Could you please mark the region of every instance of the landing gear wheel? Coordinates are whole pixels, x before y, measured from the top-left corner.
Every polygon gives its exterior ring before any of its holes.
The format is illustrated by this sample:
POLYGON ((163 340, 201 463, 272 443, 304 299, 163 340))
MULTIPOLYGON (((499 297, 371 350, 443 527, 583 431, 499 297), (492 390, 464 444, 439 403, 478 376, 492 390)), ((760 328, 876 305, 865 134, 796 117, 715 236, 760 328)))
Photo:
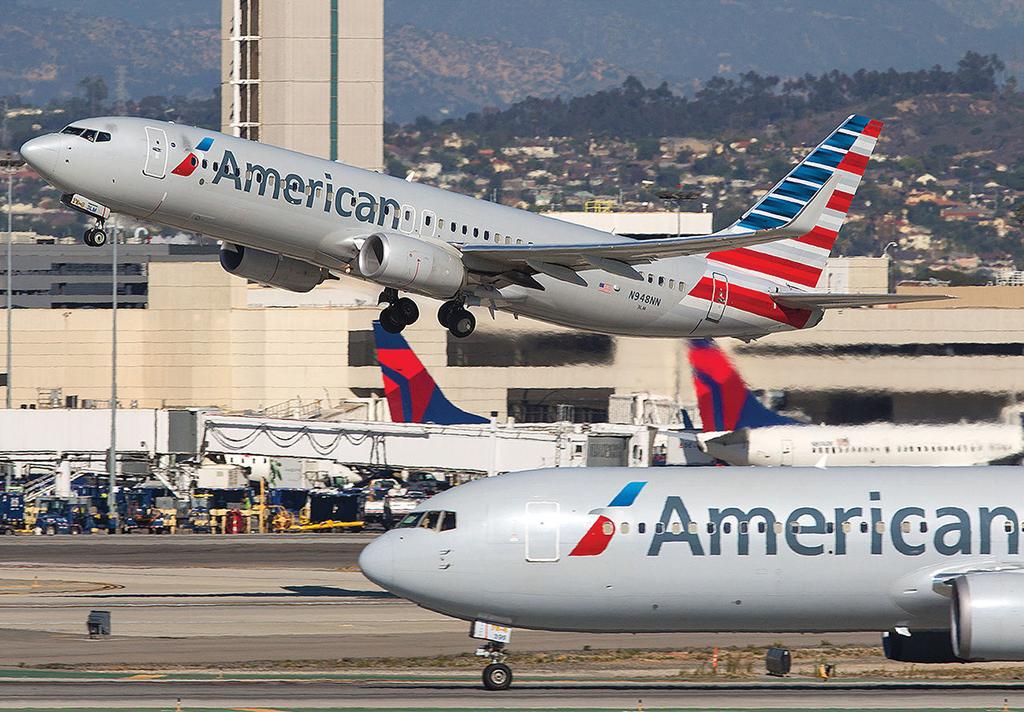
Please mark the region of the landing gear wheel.
POLYGON ((405 325, 411 325, 417 321, 419 317, 419 309, 416 303, 411 299, 407 297, 401 297, 388 308, 395 310, 396 315, 399 316, 405 325))
POLYGON ((506 665, 502 663, 491 663, 484 668, 482 677, 485 688, 492 691, 505 690, 510 687, 513 678, 511 669, 506 665))
POLYGON ((100 247, 106 244, 107 240, 107 235, 103 229, 98 227, 87 230, 84 235, 84 241, 87 246, 94 247, 100 247))
POLYGON ((452 335, 458 338, 464 338, 469 336, 475 330, 476 322, 475 318, 469 311, 462 307, 458 307, 449 314, 447 326, 452 335))
POLYGON ((387 333, 398 334, 404 329, 406 324, 402 319, 394 306, 389 306, 382 311, 379 318, 381 326, 387 333))
POLYGON ((454 309, 458 309, 461 305, 457 302, 450 301, 442 304, 438 311, 437 317, 440 324, 446 328, 448 328, 449 319, 450 315, 454 309))

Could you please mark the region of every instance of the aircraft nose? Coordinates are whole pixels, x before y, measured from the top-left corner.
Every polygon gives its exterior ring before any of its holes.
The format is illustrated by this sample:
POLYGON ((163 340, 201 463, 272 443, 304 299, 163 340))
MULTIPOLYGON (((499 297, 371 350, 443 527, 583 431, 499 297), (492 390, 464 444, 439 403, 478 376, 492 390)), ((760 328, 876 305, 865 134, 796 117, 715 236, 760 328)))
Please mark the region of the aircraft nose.
POLYGON ((369 580, 387 590, 391 590, 394 580, 394 537, 389 533, 385 533, 366 546, 360 554, 358 561, 359 566, 362 572, 369 580))
POLYGON ((60 136, 54 134, 49 134, 29 140, 20 149, 20 154, 29 165, 44 177, 52 176, 57 164, 61 142, 60 136))

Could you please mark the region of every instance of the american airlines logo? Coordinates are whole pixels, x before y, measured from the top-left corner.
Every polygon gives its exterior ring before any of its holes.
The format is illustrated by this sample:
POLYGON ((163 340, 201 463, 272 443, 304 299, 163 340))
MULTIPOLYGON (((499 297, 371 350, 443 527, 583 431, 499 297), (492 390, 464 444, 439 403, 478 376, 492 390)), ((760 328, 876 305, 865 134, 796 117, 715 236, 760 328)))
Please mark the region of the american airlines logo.
POLYGON ((930 547, 938 554, 948 556, 973 554, 974 532, 978 531, 978 555, 991 554, 993 537, 1005 536, 1008 555, 1019 554, 1019 519, 1016 511, 1007 506, 981 507, 976 512, 957 507, 939 507, 931 511, 915 506, 902 507, 888 514, 883 510, 881 492, 871 491, 866 506, 838 508, 826 513, 812 506, 798 507, 781 516, 767 507, 754 507, 745 510, 739 507, 709 508, 703 524, 692 518, 681 496, 667 496, 647 556, 659 556, 666 544, 686 545, 693 556, 721 555, 723 535, 736 536, 736 553, 741 556, 750 554, 752 536, 759 537, 765 555, 778 555, 781 544, 793 553, 804 556, 845 555, 853 541, 866 539, 871 555, 882 555, 888 549, 907 556, 920 556, 930 547))
MULTIPOLYGON (((237 161, 231 150, 225 150, 212 181, 214 185, 226 180, 238 191, 255 194, 273 200, 283 199, 286 203, 311 209, 320 206, 325 213, 334 212, 342 217, 353 217, 358 221, 383 226, 390 212, 391 229, 400 230, 402 207, 395 199, 382 195, 378 196, 346 186, 333 186, 331 174, 325 172, 323 179, 306 178, 294 173, 283 175, 275 168, 247 162, 244 174, 240 169, 237 161)), ((405 210, 411 215, 414 211, 410 206, 405 210)))

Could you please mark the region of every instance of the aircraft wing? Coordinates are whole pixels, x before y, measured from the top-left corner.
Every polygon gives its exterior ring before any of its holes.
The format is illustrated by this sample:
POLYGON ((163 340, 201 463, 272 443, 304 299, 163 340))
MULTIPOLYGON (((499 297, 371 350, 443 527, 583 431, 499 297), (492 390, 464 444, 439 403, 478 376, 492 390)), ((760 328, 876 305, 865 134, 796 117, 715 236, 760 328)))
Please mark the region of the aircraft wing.
POLYGON ((884 294, 866 294, 823 292, 801 292, 794 291, 771 293, 773 300, 781 306, 790 308, 809 309, 827 309, 850 308, 878 305, 911 303, 916 302, 944 300, 955 298, 948 295, 906 295, 884 294))
POLYGON ((837 184, 838 176, 834 174, 811 200, 787 223, 771 229, 748 231, 733 227, 709 235, 645 240, 624 239, 612 242, 548 245, 462 245, 461 249, 468 268, 474 271, 495 273, 514 272, 530 274, 541 273, 578 284, 583 281, 575 271, 598 268, 626 278, 642 279, 632 265, 649 263, 664 258, 703 254, 713 251, 726 250, 803 236, 815 227, 837 184))

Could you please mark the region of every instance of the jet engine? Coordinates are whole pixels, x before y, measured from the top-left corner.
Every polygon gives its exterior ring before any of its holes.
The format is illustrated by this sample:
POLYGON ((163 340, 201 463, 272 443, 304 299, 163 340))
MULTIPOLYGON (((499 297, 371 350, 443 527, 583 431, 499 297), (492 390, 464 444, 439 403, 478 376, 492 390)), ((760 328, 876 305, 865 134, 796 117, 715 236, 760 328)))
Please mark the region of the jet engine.
POLYGON ((279 254, 236 245, 225 244, 220 251, 220 262, 222 267, 231 274, 249 279, 262 284, 296 292, 308 292, 324 280, 325 274, 321 267, 279 254))
POLYGON ((1014 571, 968 573, 954 580, 952 612, 953 648, 958 658, 970 662, 993 661, 1024 661, 1024 572, 1014 571))
POLYGON ((465 285, 466 271, 459 252, 445 243, 430 241, 394 233, 375 233, 367 238, 361 247, 358 258, 359 271, 365 277, 386 286, 444 299, 454 296, 465 285))

